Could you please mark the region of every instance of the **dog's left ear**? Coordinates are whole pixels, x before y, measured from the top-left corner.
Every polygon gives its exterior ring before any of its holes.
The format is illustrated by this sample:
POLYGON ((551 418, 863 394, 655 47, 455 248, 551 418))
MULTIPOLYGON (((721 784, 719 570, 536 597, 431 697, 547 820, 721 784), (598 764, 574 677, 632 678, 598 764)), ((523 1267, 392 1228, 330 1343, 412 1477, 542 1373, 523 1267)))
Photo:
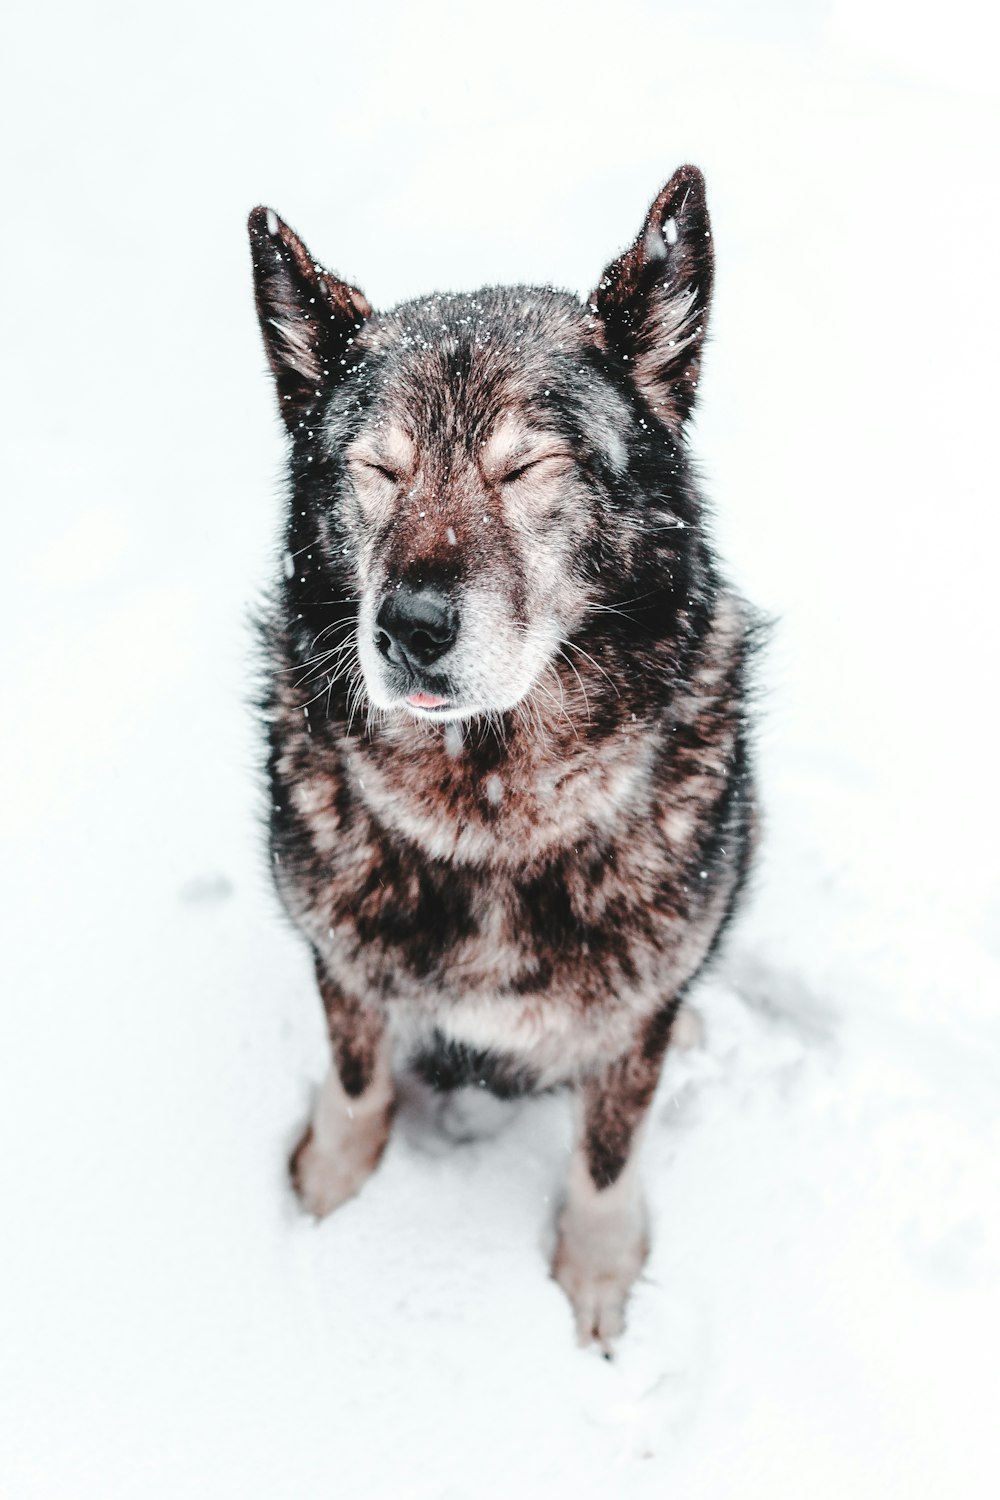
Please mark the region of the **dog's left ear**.
POLYGON ((248 223, 254 273, 257 311, 267 354, 275 378, 282 415, 290 431, 343 372, 341 367, 351 340, 373 309, 364 294, 315 263, 305 244, 270 208, 258 207, 251 212, 248 223))
POLYGON ((636 243, 608 267, 589 303, 601 320, 608 347, 626 362, 636 384, 662 419, 679 426, 686 420, 694 404, 713 282, 714 260, 703 176, 695 166, 679 167, 653 204, 636 243))

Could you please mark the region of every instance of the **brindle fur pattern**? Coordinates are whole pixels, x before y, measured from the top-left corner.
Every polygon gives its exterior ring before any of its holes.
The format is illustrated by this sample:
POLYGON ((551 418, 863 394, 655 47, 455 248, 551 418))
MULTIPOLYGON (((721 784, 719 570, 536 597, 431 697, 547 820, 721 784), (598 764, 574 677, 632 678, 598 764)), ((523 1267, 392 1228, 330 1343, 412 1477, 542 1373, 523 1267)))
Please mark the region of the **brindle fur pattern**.
POLYGON ((582 1104, 578 1201, 568 1203, 556 1271, 573 1299, 581 1338, 614 1336, 640 1253, 637 1187, 616 1217, 621 1234, 592 1233, 602 1194, 621 1178, 654 1091, 680 998, 714 950, 746 875, 754 820, 749 748, 747 668, 756 629, 750 612, 721 579, 683 437, 696 386, 712 280, 711 240, 700 173, 682 167, 657 199, 634 246, 608 268, 587 304, 557 290, 519 287, 427 298, 376 314, 361 293, 317 266, 291 229, 261 209, 250 217, 259 314, 290 440, 286 565, 265 618, 272 857, 286 911, 312 946, 342 1096, 361 1100, 387 1047, 441 1088, 477 1081, 504 1095, 570 1084, 582 1104), (441 661, 416 674, 392 662, 378 629, 379 605, 397 589, 434 589, 458 610, 458 639, 441 661), (572 1245, 614 1244, 622 1267, 582 1264, 572 1245), (449 706, 438 715, 406 705, 410 691, 443 695, 449 706))

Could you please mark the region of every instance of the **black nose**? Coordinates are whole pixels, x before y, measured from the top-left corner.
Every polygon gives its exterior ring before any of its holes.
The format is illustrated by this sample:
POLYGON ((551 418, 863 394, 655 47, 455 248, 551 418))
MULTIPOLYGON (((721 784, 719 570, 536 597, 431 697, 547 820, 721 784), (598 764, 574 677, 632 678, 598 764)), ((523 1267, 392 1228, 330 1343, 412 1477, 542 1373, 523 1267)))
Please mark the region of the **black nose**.
POLYGON ((404 584, 388 596, 379 610, 376 620, 375 640, 379 650, 389 661, 404 661, 415 667, 427 667, 444 655, 455 642, 458 632, 458 613, 443 595, 430 588, 415 589, 404 584))

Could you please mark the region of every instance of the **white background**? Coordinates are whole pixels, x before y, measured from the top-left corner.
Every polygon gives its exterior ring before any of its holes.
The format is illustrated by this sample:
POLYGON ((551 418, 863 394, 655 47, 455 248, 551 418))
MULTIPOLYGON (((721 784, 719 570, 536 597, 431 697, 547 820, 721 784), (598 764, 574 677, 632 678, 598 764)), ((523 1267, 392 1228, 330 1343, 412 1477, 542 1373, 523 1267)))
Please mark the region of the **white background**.
POLYGON ((2 1051, 0 1055, 0 1493, 4 1500, 527 1495, 728 1497, 986 1496, 996 1491, 995 1354, 1000 1327, 1000 885, 997 874, 996 742, 998 221, 987 7, 866 3, 678 4, 199 4, 9 7, 3 44, 2 411, 2 1051), (319 1228, 301 1220, 284 1184, 284 1161, 323 1066, 322 1025, 303 947, 277 916, 262 839, 247 609, 276 562, 282 441, 252 307, 245 212, 268 201, 379 306, 422 291, 528 279, 588 291, 683 160, 706 170, 718 261, 717 298, 695 442, 731 574, 780 623, 764 674, 760 755, 769 833, 754 893, 720 966, 697 994, 707 1040, 668 1064, 644 1158, 657 1240, 616 1364, 580 1352, 544 1257, 569 1139, 564 1098, 497 1110, 473 1124, 412 1096, 382 1168, 360 1198, 319 1228))

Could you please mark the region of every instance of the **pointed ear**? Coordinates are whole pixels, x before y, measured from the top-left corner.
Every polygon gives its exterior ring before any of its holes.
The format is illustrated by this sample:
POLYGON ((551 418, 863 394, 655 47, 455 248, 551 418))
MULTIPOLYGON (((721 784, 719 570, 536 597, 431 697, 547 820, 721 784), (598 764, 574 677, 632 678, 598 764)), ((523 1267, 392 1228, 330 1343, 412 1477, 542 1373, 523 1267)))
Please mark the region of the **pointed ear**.
POLYGON ((270 209, 258 206, 250 214, 248 224, 254 272, 257 311, 268 357, 275 379, 281 412, 291 430, 326 388, 336 383, 349 342, 373 310, 362 293, 315 263, 303 241, 270 209))
POLYGON ((661 418, 678 426, 685 421, 694 404, 713 281, 714 260, 703 176, 696 167, 681 166, 653 203, 636 243, 608 267, 590 302, 603 323, 607 347, 627 361, 635 382, 661 418))

